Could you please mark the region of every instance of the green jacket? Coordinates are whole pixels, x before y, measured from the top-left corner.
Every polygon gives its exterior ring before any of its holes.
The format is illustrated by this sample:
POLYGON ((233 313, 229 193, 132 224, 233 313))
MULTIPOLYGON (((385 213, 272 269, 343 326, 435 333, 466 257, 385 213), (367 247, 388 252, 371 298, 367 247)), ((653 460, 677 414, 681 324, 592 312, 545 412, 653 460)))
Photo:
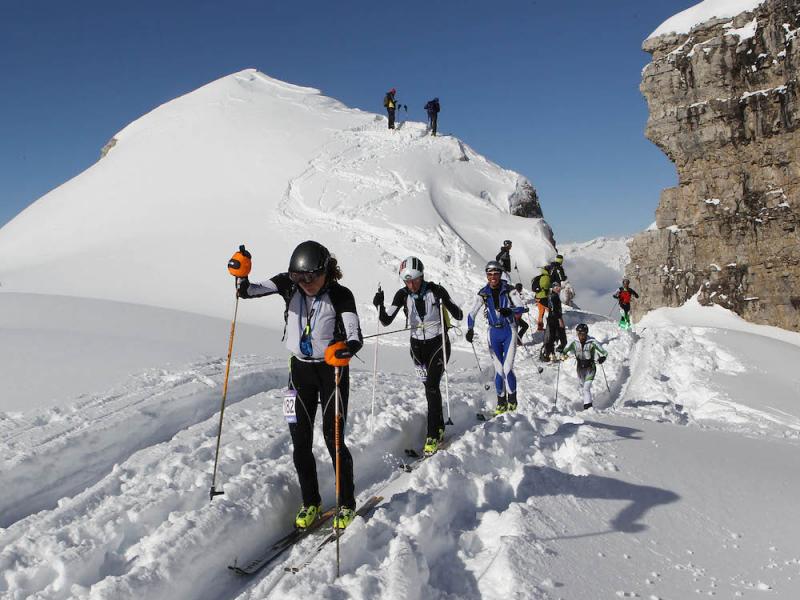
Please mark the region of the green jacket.
MULTIPOLYGON (((538 278, 538 284, 534 287, 535 295, 536 299, 545 299, 548 297, 551 283, 550 275, 546 268, 542 268, 541 273, 538 278), (538 287, 538 290, 535 288, 538 287)), ((537 280, 533 280, 536 282, 537 280)))

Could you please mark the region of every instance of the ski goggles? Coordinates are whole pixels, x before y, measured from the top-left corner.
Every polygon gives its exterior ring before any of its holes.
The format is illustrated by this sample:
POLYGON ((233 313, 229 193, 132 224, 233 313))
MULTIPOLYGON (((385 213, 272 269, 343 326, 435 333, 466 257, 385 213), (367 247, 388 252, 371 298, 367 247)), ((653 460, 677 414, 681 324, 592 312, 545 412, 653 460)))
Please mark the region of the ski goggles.
POLYGON ((294 283, 311 283, 317 278, 324 273, 325 269, 324 268, 313 271, 305 272, 289 272, 290 280, 294 283))

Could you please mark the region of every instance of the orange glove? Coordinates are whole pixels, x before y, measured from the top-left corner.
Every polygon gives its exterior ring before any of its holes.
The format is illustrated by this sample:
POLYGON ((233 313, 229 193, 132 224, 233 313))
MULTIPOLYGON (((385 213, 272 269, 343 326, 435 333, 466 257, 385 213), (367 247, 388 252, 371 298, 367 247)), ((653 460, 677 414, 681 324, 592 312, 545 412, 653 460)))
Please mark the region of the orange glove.
POLYGON ((345 341, 340 341, 332 344, 327 347, 325 353, 325 362, 329 365, 336 367, 340 367, 347 366, 352 356, 345 341))

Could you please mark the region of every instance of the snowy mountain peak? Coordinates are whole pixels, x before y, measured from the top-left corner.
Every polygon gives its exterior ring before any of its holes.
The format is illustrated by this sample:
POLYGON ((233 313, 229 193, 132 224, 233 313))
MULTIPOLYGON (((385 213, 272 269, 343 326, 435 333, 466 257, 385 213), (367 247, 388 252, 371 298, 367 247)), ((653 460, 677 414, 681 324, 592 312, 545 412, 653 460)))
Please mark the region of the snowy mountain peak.
POLYGON ((285 269, 292 247, 304 239, 318 239, 339 257, 348 284, 360 299, 369 297, 379 282, 396 282, 396 264, 409 253, 422 257, 430 277, 465 293, 480 281, 483 262, 494 257, 503 238, 515 240, 514 258, 524 278, 530 277, 535 266, 555 255, 550 228, 542 219, 512 216, 511 205, 519 205, 519 189, 534 189, 518 174, 498 167, 453 136, 428 136, 424 123, 402 122, 394 132, 387 129, 385 116, 352 109, 314 89, 281 82, 251 68, 219 79, 153 110, 121 130, 107 147, 104 159, 37 201, 0 230, 0 281, 6 291, 54 293, 125 301, 223 316, 229 311, 232 282, 223 264, 241 242, 254 252, 254 278, 265 278, 285 269))

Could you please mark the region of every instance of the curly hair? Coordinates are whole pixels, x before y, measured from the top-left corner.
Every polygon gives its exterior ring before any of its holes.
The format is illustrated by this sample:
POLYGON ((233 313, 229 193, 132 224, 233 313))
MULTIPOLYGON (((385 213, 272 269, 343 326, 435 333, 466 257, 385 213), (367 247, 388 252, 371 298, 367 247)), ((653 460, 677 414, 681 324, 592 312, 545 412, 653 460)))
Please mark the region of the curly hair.
POLYGON ((326 281, 330 282, 335 281, 339 281, 343 276, 342 272, 335 257, 331 256, 328 261, 326 267, 326 281))

